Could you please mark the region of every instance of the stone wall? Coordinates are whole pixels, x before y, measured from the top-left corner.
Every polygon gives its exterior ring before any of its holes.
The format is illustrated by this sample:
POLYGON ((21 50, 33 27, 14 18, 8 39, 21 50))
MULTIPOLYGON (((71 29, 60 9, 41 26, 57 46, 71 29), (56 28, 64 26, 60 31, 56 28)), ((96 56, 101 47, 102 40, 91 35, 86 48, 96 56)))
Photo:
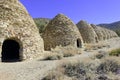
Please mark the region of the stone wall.
POLYGON ((34 57, 43 53, 44 49, 43 41, 39 34, 39 32, 32 18, 31 18, 26 10, 21 3, 17 0, 4 0, 0 1, 0 44, 1 42, 0 47, 0 53, 2 50, 1 51, 3 43, 6 39, 11 39, 16 41, 19 42, 21 49, 20 54, 22 54, 22 58, 25 59, 30 59, 34 57))
POLYGON ((47 26, 43 34, 43 35, 45 50, 50 50, 51 48, 55 48, 57 46, 61 46, 59 45, 64 46, 66 46, 70 45, 76 47, 77 47, 77 40, 80 44, 80 47, 84 46, 83 45, 83 41, 80 33, 77 27, 76 26, 69 18, 62 14, 59 14, 53 18, 47 26))

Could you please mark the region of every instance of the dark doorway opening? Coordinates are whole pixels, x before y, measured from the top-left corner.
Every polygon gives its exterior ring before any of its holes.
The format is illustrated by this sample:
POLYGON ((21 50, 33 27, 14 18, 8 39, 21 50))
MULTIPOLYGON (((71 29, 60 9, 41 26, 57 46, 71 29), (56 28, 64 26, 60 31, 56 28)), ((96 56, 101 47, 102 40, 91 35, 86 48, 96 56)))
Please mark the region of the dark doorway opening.
POLYGON ((81 40, 79 39, 77 39, 77 47, 80 48, 82 47, 81 42, 81 40))
POLYGON ((95 37, 96 43, 98 43, 98 39, 99 38, 95 37))
POLYGON ((3 42, 2 51, 2 62, 15 62, 20 61, 20 56, 19 49, 20 51, 20 46, 18 42, 14 40, 8 40, 10 39, 6 40, 3 42))

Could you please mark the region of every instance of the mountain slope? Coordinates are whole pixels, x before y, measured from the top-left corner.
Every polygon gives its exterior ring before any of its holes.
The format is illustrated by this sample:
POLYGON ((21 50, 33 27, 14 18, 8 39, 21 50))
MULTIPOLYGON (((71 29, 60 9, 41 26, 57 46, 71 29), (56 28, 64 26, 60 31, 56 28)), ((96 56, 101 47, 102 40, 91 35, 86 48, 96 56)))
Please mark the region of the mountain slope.
POLYGON ((114 22, 109 24, 99 24, 99 26, 107 28, 113 30, 120 36, 120 21, 116 21, 118 22, 114 22))
POLYGON ((44 30, 47 24, 49 23, 51 19, 47 18, 34 18, 34 22, 35 22, 38 28, 40 33, 42 33, 44 30))

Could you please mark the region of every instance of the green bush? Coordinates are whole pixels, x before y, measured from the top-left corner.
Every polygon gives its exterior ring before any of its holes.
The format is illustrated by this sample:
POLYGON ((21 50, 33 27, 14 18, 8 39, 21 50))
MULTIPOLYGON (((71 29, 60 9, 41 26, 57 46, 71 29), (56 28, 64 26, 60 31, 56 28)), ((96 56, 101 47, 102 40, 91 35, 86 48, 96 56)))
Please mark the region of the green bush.
POLYGON ((120 54, 120 48, 118 49, 117 49, 110 51, 109 55, 112 56, 119 56, 120 54))
POLYGON ((120 35, 120 29, 114 31, 116 32, 119 37, 120 35))

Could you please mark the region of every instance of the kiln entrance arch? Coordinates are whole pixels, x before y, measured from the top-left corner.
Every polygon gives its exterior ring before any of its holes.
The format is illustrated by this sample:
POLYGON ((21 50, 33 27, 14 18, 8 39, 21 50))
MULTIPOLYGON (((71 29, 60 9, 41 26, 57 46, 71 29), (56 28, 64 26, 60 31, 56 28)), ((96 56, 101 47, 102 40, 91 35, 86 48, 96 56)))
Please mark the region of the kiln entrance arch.
POLYGON ((82 47, 81 40, 79 39, 77 39, 77 47, 80 48, 82 47))
POLYGON ((8 39, 4 41, 2 47, 2 54, 1 52, 2 56, 2 62, 13 62, 20 61, 20 46, 18 42, 14 40, 8 39))

